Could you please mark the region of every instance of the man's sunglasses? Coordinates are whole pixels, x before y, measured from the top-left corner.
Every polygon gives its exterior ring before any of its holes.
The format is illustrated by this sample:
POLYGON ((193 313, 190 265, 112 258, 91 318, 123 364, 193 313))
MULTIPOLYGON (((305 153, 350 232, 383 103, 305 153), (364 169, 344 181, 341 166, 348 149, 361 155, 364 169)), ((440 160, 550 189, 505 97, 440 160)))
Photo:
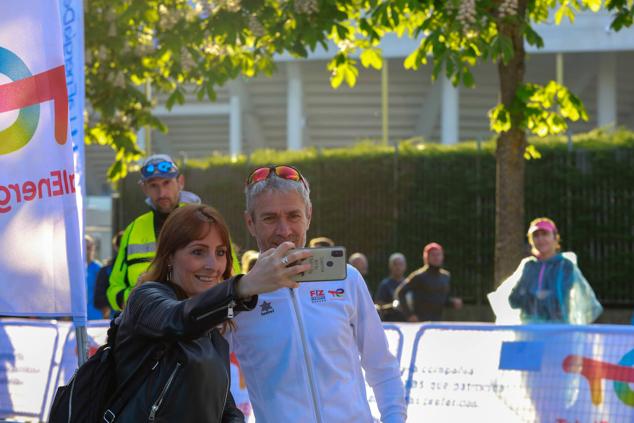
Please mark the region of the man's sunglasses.
POLYGON ((151 163, 141 168, 141 173, 144 178, 148 178, 155 175, 173 173, 178 171, 178 169, 174 163, 167 161, 163 161, 155 163, 151 163))
POLYGON ((248 186, 267 179, 273 174, 283 179, 294 181, 300 181, 308 189, 307 183, 297 168, 287 165, 276 165, 278 166, 261 167, 254 170, 249 176, 246 181, 246 186, 248 186))

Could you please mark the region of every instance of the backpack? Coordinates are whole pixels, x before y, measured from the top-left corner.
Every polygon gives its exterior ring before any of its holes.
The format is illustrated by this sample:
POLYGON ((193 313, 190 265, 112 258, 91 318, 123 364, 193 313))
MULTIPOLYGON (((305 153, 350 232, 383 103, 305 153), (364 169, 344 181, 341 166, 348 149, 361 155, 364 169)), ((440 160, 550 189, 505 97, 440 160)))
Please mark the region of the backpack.
POLYGON ((123 383, 117 385, 114 351, 114 346, 118 325, 113 318, 108 331, 107 343, 99 347, 95 354, 79 367, 67 385, 58 388, 55 395, 48 418, 48 423, 94 423, 113 422, 162 356, 165 350, 164 345, 157 345, 137 370, 123 383))

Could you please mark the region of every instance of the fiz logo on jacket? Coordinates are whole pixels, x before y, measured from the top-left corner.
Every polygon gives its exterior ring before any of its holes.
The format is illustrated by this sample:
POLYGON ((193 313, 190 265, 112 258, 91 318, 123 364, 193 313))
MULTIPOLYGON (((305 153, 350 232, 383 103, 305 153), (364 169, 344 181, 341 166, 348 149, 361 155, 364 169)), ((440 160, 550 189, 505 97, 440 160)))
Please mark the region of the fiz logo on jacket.
POLYGON ((325 302, 326 298, 325 291, 320 289, 315 289, 317 290, 311 290, 310 293, 311 301, 312 303, 316 303, 325 302))

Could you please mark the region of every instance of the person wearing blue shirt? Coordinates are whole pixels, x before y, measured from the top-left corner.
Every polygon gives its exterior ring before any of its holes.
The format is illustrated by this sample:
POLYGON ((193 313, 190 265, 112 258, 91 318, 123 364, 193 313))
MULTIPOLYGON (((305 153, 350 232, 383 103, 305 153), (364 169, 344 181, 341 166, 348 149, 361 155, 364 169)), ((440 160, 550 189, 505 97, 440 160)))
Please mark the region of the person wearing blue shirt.
POLYGON ((87 320, 98 320, 103 318, 102 312, 94 306, 94 297, 97 275, 102 266, 95 258, 95 241, 91 236, 87 235, 85 237, 86 278, 86 290, 87 312, 87 320))

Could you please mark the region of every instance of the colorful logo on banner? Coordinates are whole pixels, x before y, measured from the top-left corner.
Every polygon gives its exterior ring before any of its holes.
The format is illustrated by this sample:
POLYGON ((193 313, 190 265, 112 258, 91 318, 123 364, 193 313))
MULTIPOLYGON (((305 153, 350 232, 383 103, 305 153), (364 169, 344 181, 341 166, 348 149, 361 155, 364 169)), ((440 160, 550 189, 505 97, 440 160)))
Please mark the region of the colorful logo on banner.
POLYGON ((628 371, 627 377, 621 381, 615 381, 613 385, 617 395, 622 402, 629 406, 634 407, 634 390, 631 389, 628 383, 634 383, 634 368, 630 367, 634 364, 634 349, 625 354, 619 362, 620 366, 628 366, 623 368, 628 371))
POLYGON ((587 379, 590 390, 592 403, 596 406, 602 404, 603 400, 603 391, 602 380, 608 380, 613 381, 613 386, 618 398, 625 404, 634 408, 634 392, 628 384, 634 382, 634 350, 631 350, 622 357, 618 364, 610 363, 576 355, 570 355, 565 358, 562 365, 565 372, 580 374, 587 379))
POLYGON ((66 144, 68 120, 68 104, 64 66, 59 66, 33 76, 25 63, 14 53, 7 49, 0 47, 0 72, 13 81, 0 86, 0 113, 20 110, 17 120, 10 126, 0 132, 0 155, 9 154, 18 150, 27 145, 33 137, 39 122, 40 104, 50 100, 54 100, 54 122, 56 142, 61 145, 66 144))

